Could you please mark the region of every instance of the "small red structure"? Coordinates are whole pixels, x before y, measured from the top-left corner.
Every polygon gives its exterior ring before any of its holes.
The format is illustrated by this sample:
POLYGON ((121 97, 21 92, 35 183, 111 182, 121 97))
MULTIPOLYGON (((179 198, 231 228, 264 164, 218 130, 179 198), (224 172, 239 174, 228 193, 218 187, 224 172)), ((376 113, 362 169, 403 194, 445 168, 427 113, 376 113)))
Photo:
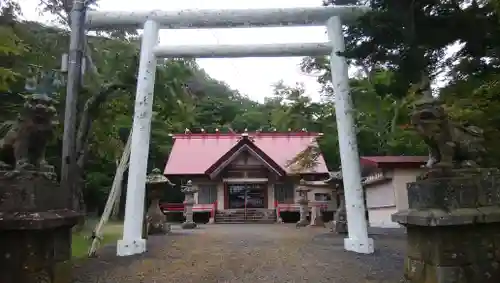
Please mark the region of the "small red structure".
POLYGON ((428 160, 428 156, 364 156, 359 159, 363 167, 367 168, 370 173, 363 181, 368 218, 369 225, 373 227, 388 228, 396 228, 400 225, 392 221, 391 215, 400 210, 408 209, 408 198, 406 188, 406 183, 415 181, 417 176, 423 172, 422 167, 428 160))
POLYGON ((425 164, 428 160, 428 156, 364 156, 360 158, 360 160, 362 166, 370 167, 383 168, 387 169, 392 168, 418 168, 425 164))

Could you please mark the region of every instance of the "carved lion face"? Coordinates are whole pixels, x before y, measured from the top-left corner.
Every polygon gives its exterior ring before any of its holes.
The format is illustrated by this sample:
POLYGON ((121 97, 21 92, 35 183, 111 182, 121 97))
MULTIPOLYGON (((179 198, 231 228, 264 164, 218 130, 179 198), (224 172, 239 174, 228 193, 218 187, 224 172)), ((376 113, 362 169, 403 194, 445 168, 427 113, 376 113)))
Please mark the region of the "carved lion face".
POLYGON ((446 116, 445 112, 441 105, 437 102, 432 100, 433 101, 420 101, 416 103, 414 108, 411 114, 411 119, 413 123, 422 126, 421 124, 434 123, 443 120, 446 116))
POLYGON ((46 121, 50 121, 54 117, 56 113, 56 109, 53 105, 55 100, 45 95, 34 94, 26 97, 26 101, 25 102, 24 107, 27 112, 31 116, 36 120, 40 122, 46 121))

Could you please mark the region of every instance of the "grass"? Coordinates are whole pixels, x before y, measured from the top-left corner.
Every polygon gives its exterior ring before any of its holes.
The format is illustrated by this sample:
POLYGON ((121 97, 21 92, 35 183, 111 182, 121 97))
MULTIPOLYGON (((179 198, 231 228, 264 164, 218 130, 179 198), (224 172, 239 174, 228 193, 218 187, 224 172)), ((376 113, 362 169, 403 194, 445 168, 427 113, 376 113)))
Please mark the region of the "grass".
MULTIPOLYGON (((93 220, 88 220, 83 230, 78 232, 74 232, 72 236, 72 258, 82 258, 87 256, 90 247, 92 243, 92 239, 90 237, 97 221, 93 220)), ((102 238, 100 242, 99 247, 101 247, 115 242, 122 237, 122 223, 116 222, 109 222, 103 229, 102 238)))

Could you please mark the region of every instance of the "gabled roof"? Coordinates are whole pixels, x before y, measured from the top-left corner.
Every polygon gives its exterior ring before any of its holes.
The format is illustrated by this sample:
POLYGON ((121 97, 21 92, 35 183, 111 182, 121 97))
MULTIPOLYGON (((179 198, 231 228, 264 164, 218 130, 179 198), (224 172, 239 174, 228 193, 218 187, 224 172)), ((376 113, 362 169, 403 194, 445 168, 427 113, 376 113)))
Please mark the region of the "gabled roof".
POLYGON ((253 138, 248 137, 248 135, 243 135, 237 143, 227 152, 222 156, 204 172, 212 177, 219 173, 222 170, 237 157, 241 152, 246 151, 250 153, 254 157, 259 160, 270 170, 275 172, 278 176, 282 176, 286 175, 286 171, 278 164, 264 152, 258 147, 254 144, 253 138))
MULTIPOLYGON (((169 157, 164 170, 164 175, 204 175, 209 174, 211 169, 217 162, 221 162, 223 156, 231 156, 230 151, 239 149, 236 146, 242 138, 242 134, 232 133, 203 133, 197 134, 189 133, 174 135, 175 140, 169 157)), ((317 145, 316 138, 320 135, 316 133, 303 132, 295 133, 291 132, 289 133, 248 133, 249 140, 253 140, 251 149, 256 153, 255 148, 261 153, 259 157, 263 159, 267 156, 268 160, 267 163, 276 169, 280 168, 288 174, 329 173, 322 155, 319 156, 315 167, 303 172, 294 172, 286 166, 296 155, 311 145, 317 145)), ((241 146, 245 145, 250 148, 249 144, 241 144, 241 146)))
POLYGON ((426 163, 428 159, 428 156, 364 156, 360 158, 360 160, 362 166, 381 168, 418 168, 426 163))

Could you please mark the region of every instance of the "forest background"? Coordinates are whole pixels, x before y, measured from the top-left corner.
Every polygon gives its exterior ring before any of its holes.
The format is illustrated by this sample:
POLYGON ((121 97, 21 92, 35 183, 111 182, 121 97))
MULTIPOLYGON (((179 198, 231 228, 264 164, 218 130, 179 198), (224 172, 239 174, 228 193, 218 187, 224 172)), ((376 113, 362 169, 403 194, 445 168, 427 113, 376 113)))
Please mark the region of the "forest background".
MULTIPOLYGON (((500 19, 498 15, 500 0, 333 0, 323 5, 356 4, 370 5, 373 10, 355 24, 345 28, 347 50, 344 54, 356 73, 350 80, 352 100, 354 105, 360 155, 426 155, 426 148, 408 125, 408 115, 415 97, 415 85, 419 84, 423 72, 441 80, 433 92, 445 103, 448 114, 458 122, 474 124, 485 130, 490 166, 500 166, 500 147, 494 145, 500 138, 500 19), (450 56, 448 50, 452 45, 459 51, 450 56)), ((303 58, 301 66, 303 72, 317 77, 322 87, 322 101, 313 102, 300 84, 288 86, 279 81, 263 103, 256 102, 224 83, 213 79, 191 59, 173 59, 159 61, 155 90, 154 111, 148 170, 163 167, 172 145, 170 134, 183 132, 187 127, 193 132, 205 131, 213 133, 217 127, 223 132, 248 130, 277 131, 302 130, 325 133, 318 143, 330 170, 338 170, 340 164, 334 102, 328 57, 303 58)), ((115 172, 131 127, 135 92, 135 78, 140 39, 135 30, 114 30, 86 38, 86 72, 83 92, 78 105, 79 117, 77 133, 79 175, 79 189, 83 195, 82 209, 98 212, 102 210, 111 186, 115 172)), ((21 10, 15 0, 0 0, 0 132, 2 136, 10 128, 23 104, 22 94, 26 93, 25 85, 35 77, 49 74, 60 68, 61 55, 67 52, 69 44, 68 19, 72 0, 41 0, 39 7, 45 12, 57 16, 61 29, 20 20, 21 10)), ((52 91, 58 101, 59 123, 57 138, 52 142, 48 151, 48 161, 58 167, 61 163, 62 127, 64 119, 65 75, 55 72, 56 78, 52 91)), ((180 201, 181 194, 174 192, 165 196, 168 201, 180 201)), ((95 7, 99 0, 88 1, 91 7, 95 7)))

